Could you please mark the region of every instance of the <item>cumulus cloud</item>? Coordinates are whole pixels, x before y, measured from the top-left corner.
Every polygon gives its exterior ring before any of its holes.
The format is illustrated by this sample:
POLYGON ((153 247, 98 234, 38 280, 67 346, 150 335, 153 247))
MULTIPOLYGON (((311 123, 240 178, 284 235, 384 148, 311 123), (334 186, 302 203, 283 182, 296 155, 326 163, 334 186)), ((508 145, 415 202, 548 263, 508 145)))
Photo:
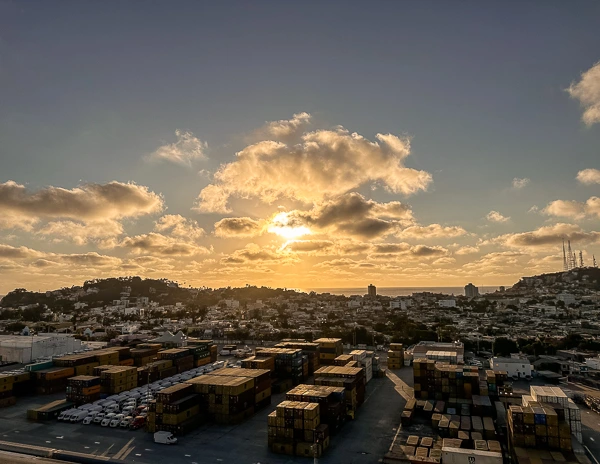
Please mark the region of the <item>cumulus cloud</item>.
POLYGON ((67 189, 56 187, 47 187, 31 193, 25 186, 12 181, 0 184, 0 214, 30 218, 63 218, 81 221, 89 221, 137 217, 158 212, 163 209, 163 201, 160 195, 150 191, 146 187, 131 183, 122 183, 114 181, 106 184, 87 184, 71 189, 67 189))
POLYGON ((119 246, 131 249, 133 253, 142 254, 147 253, 166 256, 190 256, 211 253, 206 247, 200 246, 194 243, 152 232, 153 233, 144 234, 125 238, 119 246))
POLYGON ((512 188, 516 190, 518 190, 522 189, 527 186, 530 182, 530 178, 519 178, 515 177, 512 182, 512 188))
POLYGON ((600 170, 596 169, 586 169, 578 172, 577 177, 578 181, 584 184, 600 184, 600 170))
POLYGON ((248 217, 236 217, 234 218, 224 218, 214 224, 214 232, 215 236, 223 238, 240 237, 253 237, 261 234, 262 230, 261 222, 248 217))
POLYGON ((248 244, 242 249, 237 250, 222 259, 221 262, 225 264, 240 264, 250 262, 271 262, 275 263, 277 262, 284 263, 292 258, 288 255, 283 254, 271 249, 265 247, 261 247, 253 243, 248 244))
POLYGON ((55 241, 60 241, 69 240, 78 245, 84 245, 94 240, 103 239, 108 239, 119 236, 123 233, 123 227, 118 221, 110 220, 104 221, 95 221, 87 223, 82 223, 71 221, 56 221, 50 222, 36 232, 36 234, 46 236, 53 236, 55 241))
POLYGON ((330 249, 335 244, 331 241, 327 240, 291 240, 287 242, 282 248, 288 250, 296 252, 308 252, 321 251, 330 249))
POLYGON ((18 229, 29 232, 33 230, 35 225, 39 223, 39 219, 34 217, 30 217, 22 216, 15 214, 10 214, 6 213, 0 216, 0 230, 7 229, 18 229))
POLYGON ((497 211, 492 210, 486 216, 487 220, 491 222, 502 223, 506 222, 510 220, 510 217, 506 217, 497 211))
POLYGON ((577 99, 584 110, 582 117, 582 121, 589 126, 600 121, 600 61, 588 70, 581 74, 581 79, 577 82, 573 82, 567 90, 571 97, 577 99))
POLYGON ((400 231, 396 235, 397 237, 405 239, 412 238, 418 239, 441 238, 448 238, 461 236, 467 234, 467 231, 463 228, 459 226, 451 226, 445 227, 438 224, 431 224, 426 226, 417 225, 408 227, 400 231))
POLYGON ((479 252, 479 248, 474 246, 465 246, 460 248, 454 253, 458 255, 463 255, 474 254, 479 252))
POLYGON ((284 227, 293 228, 306 227, 307 231, 317 231, 333 233, 337 236, 354 236, 364 238, 372 238, 384 236, 394 232, 399 228, 413 223, 412 211, 408 205, 395 201, 387 203, 381 203, 368 199, 357 193, 348 193, 320 203, 308 211, 295 210, 278 214, 271 220, 272 226, 268 230, 277 232, 277 227, 284 227))
POLYGON ((582 202, 565 200, 557 200, 550 203, 544 208, 543 213, 552 216, 573 218, 574 219, 582 219, 588 217, 593 217, 600 218, 600 197, 591 197, 586 202, 582 202))
POLYGON ((291 144, 270 140, 264 140, 248 146, 239 152, 235 161, 222 165, 214 176, 215 182, 202 190, 197 201, 197 209, 204 212, 230 212, 228 202, 231 197, 257 198, 266 203, 271 203, 279 198, 287 198, 315 204, 342 194, 369 182, 381 182, 387 190, 394 193, 411 194, 427 188, 432 179, 430 173, 404 167, 404 162, 410 151, 409 141, 390 134, 376 134, 377 142, 372 142, 356 133, 351 133, 343 128, 339 127, 333 130, 319 130, 302 134, 299 144, 291 144))
POLYGON ((533 231, 527 232, 502 235, 491 240, 489 243, 499 243, 510 247, 519 248, 551 248, 561 246, 563 239, 568 240, 574 243, 598 243, 600 240, 600 232, 586 232, 577 225, 573 224, 559 223, 554 225, 544 226, 533 231))
POLYGON ((207 158, 205 153, 208 147, 208 143, 200 141, 192 132, 186 131, 178 130, 174 131, 178 141, 161 146, 146 158, 152 161, 165 161, 170 162, 191 168, 193 162, 199 160, 204 160, 207 158))
POLYGON ((411 245, 407 243, 380 243, 378 244, 373 244, 371 250, 370 258, 381 259, 391 258, 397 256, 411 256, 425 258, 443 256, 448 255, 448 250, 442 246, 411 245))
POLYGON ((300 134, 303 129, 310 123, 312 117, 309 113, 303 112, 301 113, 294 114, 292 118, 288 120, 282 120, 267 122, 264 128, 258 131, 258 135, 268 138, 281 139, 287 139, 300 134))
POLYGON ((19 247, 15 247, 8 245, 0 244, 0 259, 21 259, 34 258, 42 256, 42 253, 36 251, 29 248, 23 246, 19 247))
POLYGON ((180 215, 164 215, 155 224, 155 230, 159 232, 169 232, 171 236, 193 240, 197 240, 205 234, 205 230, 198 225, 197 221, 193 220, 187 219, 180 215))

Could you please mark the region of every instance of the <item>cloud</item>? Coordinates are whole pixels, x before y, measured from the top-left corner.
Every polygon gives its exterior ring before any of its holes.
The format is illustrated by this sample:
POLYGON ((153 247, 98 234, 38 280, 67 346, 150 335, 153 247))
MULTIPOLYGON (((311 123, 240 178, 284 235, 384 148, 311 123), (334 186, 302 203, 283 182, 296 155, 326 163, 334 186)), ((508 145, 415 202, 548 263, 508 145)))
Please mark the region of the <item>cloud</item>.
POLYGON ((270 231, 277 231, 277 227, 297 228, 306 227, 308 231, 316 231, 332 233, 338 236, 352 236, 364 238, 370 238, 381 237, 395 232, 399 227, 414 223, 412 211, 408 205, 395 201, 387 203, 379 203, 354 192, 341 195, 333 199, 320 203, 309 211, 294 210, 277 214, 271 221, 270 231))
POLYGON ((509 247, 520 248, 554 248, 562 245, 563 238, 572 242, 591 243, 598 243, 600 240, 600 232, 586 232, 577 225, 571 224, 560 223, 541 227, 533 231, 521 233, 507 234, 497 237, 487 243, 499 243, 509 247))
POLYGON ((116 237, 123 233, 123 227, 118 221, 110 220, 104 221, 95 221, 86 224, 72 221, 56 221, 50 222, 36 232, 36 234, 46 236, 55 236, 54 241, 63 241, 66 239, 71 241, 77 245, 84 245, 94 240, 103 239, 108 239, 116 237))
POLYGON ((582 121, 589 126, 600 121, 600 61, 588 70, 581 74, 581 80, 578 82, 573 82, 567 90, 571 97, 577 99, 584 110, 582 117, 582 121))
POLYGON ((263 129, 259 129, 258 134, 266 138, 287 139, 300 134, 303 128, 309 124, 312 118, 311 114, 304 112, 293 115, 292 119, 267 122, 263 129))
POLYGON ((151 161, 166 161, 188 167, 191 167, 193 162, 197 160, 203 160, 207 159, 205 152, 208 148, 208 144, 195 137, 193 133, 188 131, 182 131, 178 129, 174 132, 178 140, 174 143, 162 145, 146 158, 151 161))
POLYGON ((566 217, 576 219, 582 219, 588 217, 595 217, 600 218, 600 197, 591 197, 586 202, 582 202, 565 200, 556 200, 550 203, 544 208, 543 213, 547 215, 561 217, 566 217))
POLYGON ((479 248, 478 247, 470 246, 465 246, 460 248, 454 253, 458 255, 463 255, 474 254, 479 252, 479 248))
POLYGON ((152 232, 153 233, 144 234, 125 238, 119 246, 131 249, 133 253, 141 254, 146 253, 168 256, 191 256, 201 254, 208 254, 211 252, 206 247, 200 246, 192 242, 189 242, 175 238, 164 236, 164 235, 152 232))
POLYGON ((600 170, 596 169, 586 169, 578 172, 577 177, 578 181, 584 184, 600 184, 600 170))
POLYGON ((164 215, 155 224, 155 231, 162 232, 169 231, 171 236, 193 240, 197 240, 205 234, 205 230, 198 225, 197 221, 193 220, 187 219, 180 215, 164 215))
POLYGON ((0 215, 0 230, 7 229, 19 229, 24 231, 31 232, 36 224, 39 223, 39 219, 30 217, 22 216, 14 214, 5 213, 5 214, 0 215))
POLYGON ((435 246, 417 245, 413 246, 407 243, 380 243, 372 245, 372 252, 369 256, 370 258, 379 259, 384 259, 394 257, 400 255, 427 258, 429 257, 444 256, 448 254, 448 250, 446 248, 439 246, 435 246))
POLYGON ((200 192, 196 208, 203 212, 230 212, 228 202, 231 197, 248 198, 257 198, 269 205, 279 198, 287 198, 313 204, 336 197, 369 182, 381 182, 387 190, 394 193, 411 194, 427 188, 432 179, 430 173, 404 167, 404 161, 410 154, 410 142, 390 134, 376 134, 377 142, 372 142, 356 133, 351 133, 342 127, 332 130, 319 130, 302 134, 300 143, 291 144, 270 140, 264 140, 246 147, 238 153, 235 161, 222 165, 213 177, 215 181, 200 192))
POLYGON ((19 247, 15 247, 8 245, 0 244, 0 260, 5 258, 10 259, 21 259, 34 258, 38 257, 43 254, 29 248, 23 246, 19 247))
POLYGON ((225 264, 240 264, 250 262, 279 262, 283 263, 290 260, 290 255, 281 254, 274 250, 260 246, 253 243, 245 245, 245 248, 237 250, 222 259, 221 262, 225 264))
POLYGON ((512 182, 512 188, 516 190, 518 190, 522 189, 527 186, 530 182, 531 180, 528 178, 519 178, 515 177, 512 182))
POLYGON ((396 235, 397 237, 405 239, 411 238, 420 239, 456 237, 466 235, 467 231, 463 228, 458 226, 451 226, 445 227, 438 224, 429 224, 431 225, 423 226, 417 225, 408 227, 400 231, 396 235))
POLYGON ((161 196, 149 191, 147 187, 142 186, 132 183, 122 183, 114 181, 106 184, 86 184, 69 190, 57 187, 47 187, 34 192, 29 192, 25 186, 12 181, 0 184, 0 215, 24 217, 30 219, 47 218, 62 218, 80 221, 93 221, 134 217, 160 212, 164 206, 161 196))
POLYGON ((497 211, 492 210, 486 216, 487 220, 491 222, 502 223, 506 222, 510 220, 510 217, 506 217, 497 211))
POLYGON ((308 252, 321 251, 330 249, 335 244, 331 241, 327 240, 290 240, 281 248, 296 252, 308 252))
POLYGON ((72 264, 80 266, 93 266, 91 267, 100 266, 102 267, 107 266, 116 266, 120 265, 121 261, 119 258, 105 255, 101 255, 95 252, 89 252, 91 253, 79 254, 70 254, 58 255, 59 261, 63 263, 72 264))
POLYGON ((237 217, 235 218, 224 218, 214 224, 215 231, 214 232, 215 236, 223 238, 240 237, 253 237, 261 234, 263 228, 260 222, 248 217, 237 217))

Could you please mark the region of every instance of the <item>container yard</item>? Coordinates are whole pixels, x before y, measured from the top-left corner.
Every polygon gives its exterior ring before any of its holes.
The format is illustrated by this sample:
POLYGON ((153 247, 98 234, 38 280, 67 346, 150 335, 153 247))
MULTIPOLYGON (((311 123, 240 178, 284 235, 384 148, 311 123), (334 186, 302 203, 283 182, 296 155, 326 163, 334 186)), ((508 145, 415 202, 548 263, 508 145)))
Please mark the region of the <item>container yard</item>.
POLYGON ((270 450, 276 453, 309 457, 320 457, 329 446, 329 430, 327 424, 321 424, 320 411, 320 405, 316 403, 291 401, 283 401, 268 417, 268 445, 270 450))
POLYGON ((66 389, 66 400, 73 403, 77 406, 88 403, 92 403, 100 399, 101 389, 101 378, 97 376, 79 375, 80 376, 69 377, 66 389))
POLYGON ((282 348, 257 348, 254 355, 259 358, 274 357, 274 369, 271 376, 275 379, 273 387, 278 391, 284 391, 288 389, 293 385, 301 383, 308 375, 308 357, 303 356, 302 350, 298 349, 282 348))
POLYGON ((319 361, 320 365, 334 365, 334 359, 343 354, 343 347, 342 340, 337 338, 321 338, 314 341, 320 346, 319 361))
POLYGON ((515 462, 528 464, 541 454, 540 459, 545 459, 566 462, 577 462, 573 452, 573 441, 582 442, 582 432, 581 413, 578 407, 569 399, 561 388, 545 386, 530 386, 530 395, 523 395, 521 405, 510 405, 508 411, 508 442, 511 455, 515 462))
POLYGON ((403 345, 399 343, 391 343, 390 348, 387 353, 388 360, 387 361, 387 365, 388 369, 401 369, 404 364, 404 352, 403 345))
POLYGON ((320 367, 320 359, 321 347, 319 343, 312 342, 308 342, 301 340, 284 340, 275 346, 278 348, 285 348, 298 349, 302 350, 302 354, 308 358, 308 376, 313 375, 316 370, 320 367))

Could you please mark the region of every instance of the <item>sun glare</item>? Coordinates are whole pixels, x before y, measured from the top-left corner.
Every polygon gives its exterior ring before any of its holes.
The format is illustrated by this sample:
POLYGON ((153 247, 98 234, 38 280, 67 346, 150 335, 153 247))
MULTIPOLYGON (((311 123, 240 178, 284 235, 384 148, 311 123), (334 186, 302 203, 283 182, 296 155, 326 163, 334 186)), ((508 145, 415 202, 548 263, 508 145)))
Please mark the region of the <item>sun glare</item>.
POLYGON ((289 217, 287 212, 280 212, 273 217, 267 231, 273 233, 287 239, 294 239, 311 233, 309 228, 303 225, 298 226, 294 225, 290 225, 289 217))

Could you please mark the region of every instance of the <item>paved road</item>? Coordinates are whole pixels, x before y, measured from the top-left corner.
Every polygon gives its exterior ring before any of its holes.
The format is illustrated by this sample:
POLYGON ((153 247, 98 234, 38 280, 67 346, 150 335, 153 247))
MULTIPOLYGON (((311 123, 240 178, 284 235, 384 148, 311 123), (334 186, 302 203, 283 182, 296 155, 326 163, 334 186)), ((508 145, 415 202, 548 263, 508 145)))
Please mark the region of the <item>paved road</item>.
MULTIPOLYGON (((0 419, 0 440, 29 444, 116 458, 127 462, 146 463, 162 462, 166 463, 265 464, 282 464, 294 462, 306 462, 306 459, 274 454, 267 449, 267 416, 285 396, 281 394, 273 397, 272 404, 238 426, 206 425, 183 437, 177 446, 166 446, 153 443, 151 434, 140 431, 131 431, 88 425, 61 423, 55 421, 48 423, 37 423, 26 421, 26 409, 63 397, 59 395, 30 398, 20 398, 16 406, 3 409, 0 419)), ((365 464, 377 464, 390 447, 405 401, 398 393, 393 382, 387 378, 372 380, 367 387, 366 401, 358 412, 356 420, 348 422, 332 440, 330 448, 319 461, 324 464, 344 463, 365 464)))

